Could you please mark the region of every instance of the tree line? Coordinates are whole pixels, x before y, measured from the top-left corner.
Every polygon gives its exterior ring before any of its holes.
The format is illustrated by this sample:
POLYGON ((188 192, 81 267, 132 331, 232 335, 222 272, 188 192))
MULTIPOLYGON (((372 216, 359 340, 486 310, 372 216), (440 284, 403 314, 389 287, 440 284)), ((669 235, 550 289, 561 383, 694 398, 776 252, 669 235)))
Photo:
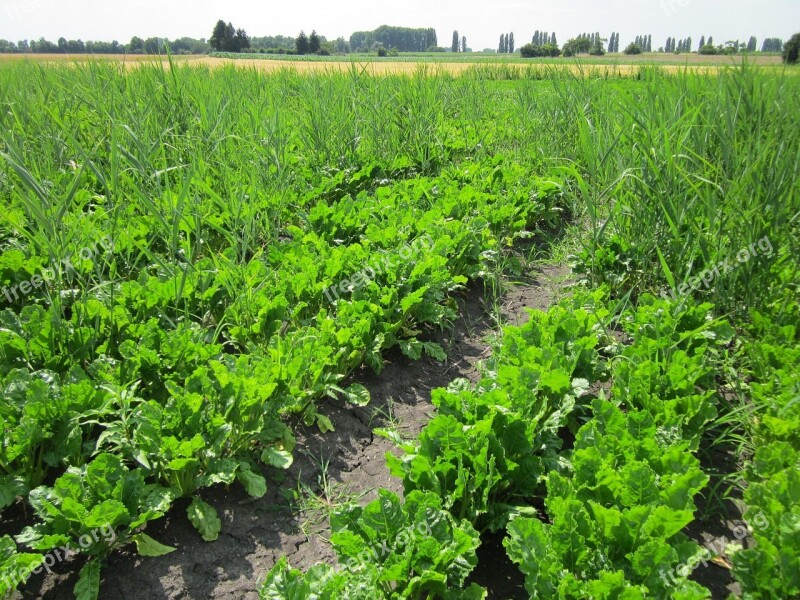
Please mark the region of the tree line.
POLYGON ((454 30, 452 38, 451 47, 451 51, 455 53, 461 52, 464 53, 469 51, 469 48, 467 46, 467 40, 466 36, 459 36, 459 32, 456 30, 454 30))
MULTIPOLYGON (((14 42, 0 39, 0 53, 125 54, 161 54, 167 51, 177 54, 202 54, 210 51, 227 52, 268 52, 286 54, 323 54, 378 51, 383 54, 401 52, 444 52, 445 48, 438 46, 436 29, 382 26, 372 31, 354 32, 347 41, 342 37, 330 42, 314 30, 308 36, 302 30, 297 37, 279 36, 249 37, 245 30, 219 20, 214 27, 209 40, 185 37, 172 40, 154 37, 144 39, 134 35, 128 43, 58 39, 55 43, 44 39, 14 42)), ((559 49, 556 33, 536 30, 530 42, 519 48, 521 56, 528 57, 574 56, 578 54, 600 55, 620 52, 620 34, 613 31, 608 39, 598 33, 583 33, 569 40, 559 49)), ((713 37, 702 36, 694 51, 692 37, 680 39, 670 36, 656 52, 667 53, 729 54, 759 51, 758 39, 753 35, 745 42, 730 40, 715 46, 713 37)), ((767 38, 762 41, 760 52, 783 54, 791 59, 794 38, 785 44, 781 38, 767 38)), ((653 52, 652 35, 638 35, 622 51, 627 54, 653 52)), ((503 54, 512 54, 517 50, 513 32, 501 34, 497 52, 503 54)), ((468 52, 467 38, 455 30, 450 47, 451 52, 468 52)))
MULTIPOLYGON (((599 32, 590 34, 583 33, 566 41, 563 48, 559 49, 554 34, 550 36, 536 29, 531 43, 525 45, 520 48, 521 56, 528 58, 537 57, 574 56, 579 54, 602 55, 608 52, 620 52, 619 32, 613 32, 609 38, 602 38, 599 32)), ((702 36, 696 50, 700 54, 732 54, 742 52, 756 52, 758 48, 757 38, 752 35, 746 43, 737 40, 729 41, 716 47, 712 36, 702 36)), ((795 63, 795 46, 800 47, 800 34, 796 34, 786 45, 780 38, 766 38, 761 45, 761 52, 783 52, 784 62, 795 63)), ((681 39, 668 37, 664 46, 658 48, 657 53, 694 53, 692 37, 681 39)), ((653 52, 652 35, 637 35, 625 48, 622 53, 633 55, 645 52, 653 52)), ((508 42, 509 34, 502 34, 499 52, 509 52, 508 42)))
POLYGON ((217 52, 230 52, 237 53, 250 48, 251 46, 250 40, 245 30, 241 29, 236 29, 230 22, 226 24, 223 20, 219 20, 215 26, 211 37, 209 41, 210 47, 217 52))
POLYGON ((438 48, 437 34, 435 28, 416 28, 396 27, 384 25, 372 31, 355 32, 350 36, 349 43, 350 51, 356 52, 374 50, 381 48, 394 49, 400 52, 423 52, 438 48))
POLYGON ((55 43, 42 38, 38 40, 23 40, 16 42, 0 39, 0 53, 8 54, 19 53, 54 54, 160 54, 165 52, 167 45, 173 54, 203 54, 209 52, 211 48, 205 39, 197 39, 186 37, 170 40, 166 38, 141 38, 135 35, 127 44, 116 41, 96 41, 68 40, 62 37, 58 39, 55 43))
POLYGON ((514 53, 515 45, 514 32, 509 33, 501 34, 500 39, 498 50, 498 53, 514 53))

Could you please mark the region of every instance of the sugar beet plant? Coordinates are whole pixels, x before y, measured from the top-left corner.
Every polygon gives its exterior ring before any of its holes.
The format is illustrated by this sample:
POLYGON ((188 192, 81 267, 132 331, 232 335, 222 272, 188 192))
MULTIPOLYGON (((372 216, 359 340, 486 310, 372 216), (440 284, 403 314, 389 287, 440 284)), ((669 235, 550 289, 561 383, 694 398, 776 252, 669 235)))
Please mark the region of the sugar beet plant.
MULTIPOLYGON (((479 531, 505 529, 508 556, 520 566, 530 598, 709 598, 711 593, 688 576, 708 552, 686 536, 686 528, 698 515, 694 498, 703 493, 707 503, 719 492, 720 481, 712 490, 699 458, 715 446, 735 442, 740 454, 737 472, 727 474, 745 487, 742 507, 751 537, 747 548, 727 548, 744 598, 786 598, 798 595, 797 393, 798 273, 795 259, 798 239, 798 134, 789 124, 797 99, 795 79, 751 70, 747 65, 714 78, 685 74, 675 77, 644 69, 637 84, 616 85, 558 77, 550 81, 561 110, 548 114, 547 92, 519 94, 515 112, 520 121, 557 122, 562 114, 575 120, 573 125, 563 122, 562 140, 551 143, 574 161, 561 167, 573 213, 589 226, 574 262, 577 274, 590 286, 603 285, 616 301, 580 295, 545 314, 535 313, 527 326, 509 329, 477 387, 459 381, 432 394, 439 412, 414 441, 404 442, 391 432, 403 455, 387 457, 392 472, 402 478, 406 494, 435 493, 454 516, 470 521, 479 531), (542 111, 531 111, 532 97, 542 100, 542 111), (784 109, 770 112, 764 102, 784 109)), ((349 581, 354 575, 345 570, 337 575, 349 581)))
POLYGON ((404 481, 405 500, 384 493, 367 508, 349 507, 333 519, 335 547, 345 570, 320 567, 304 575, 279 562, 261 593, 268 597, 366 595, 370 597, 482 597, 485 591, 468 582, 481 532, 506 530, 509 555, 519 564, 532 597, 704 597, 705 591, 673 571, 698 553, 682 532, 707 481, 697 459, 718 436, 737 441, 742 454, 746 515, 763 515, 774 525, 758 532, 755 546, 734 554, 733 571, 748 598, 797 596, 796 489, 798 293, 798 187, 797 78, 742 66, 713 76, 642 69, 632 81, 559 71, 473 70, 461 77, 421 70, 412 76, 371 77, 358 70, 320 75, 145 65, 131 71, 95 62, 63 68, 11 63, 0 68, 0 401, 0 510, 25 502, 34 520, 0 542, 0 584, 12 589, 57 546, 105 525, 115 536, 80 548, 87 559, 75 590, 80 598, 97 597, 103 559, 129 541, 145 556, 171 551, 143 531, 180 500, 203 540, 216 539, 222 524, 203 491, 211 485, 239 485, 257 499, 272 485, 271 468, 289 468, 298 425, 331 430, 324 399, 366 404, 370 394, 347 377, 364 364, 380 373, 386 350, 443 360, 445 352, 426 335, 458 318, 452 298, 471 282, 498 283, 507 249, 533 237, 538 248, 566 227, 580 246, 573 260, 577 276, 593 288, 507 332, 476 386, 458 382, 433 394, 438 412, 416 441, 404 442, 389 468, 404 481), (377 560, 366 552, 395 535, 377 560))
MULTIPOLYGON (((3 199, 0 316, 3 443, 0 449, 0 508, 24 501, 32 507, 37 522, 15 537, 17 543, 42 554, 106 520, 116 533, 113 546, 85 549, 90 558, 74 590, 81 599, 97 596, 101 561, 117 546, 132 540, 144 556, 171 551, 143 534, 146 523, 163 515, 178 498, 186 498, 187 516, 206 542, 218 537, 222 523, 202 493, 207 486, 239 484, 255 498, 269 489, 263 467, 289 468, 295 443, 292 428, 301 423, 326 431, 334 427, 319 404, 327 396, 362 405, 370 400, 365 387, 345 384, 347 376, 363 363, 380 372, 385 351, 395 347, 414 359, 425 353, 442 360, 443 349, 423 339, 426 329, 448 326, 456 317, 450 297, 471 280, 494 278, 503 249, 555 221, 561 204, 559 181, 483 149, 469 127, 447 116, 457 112, 460 84, 445 76, 377 79, 352 73, 310 79, 286 73, 267 79, 240 71, 144 67, 129 74, 108 65, 92 64, 76 69, 41 69, 26 65, 3 69, 0 102, 4 107, 0 175, 3 199), (100 486, 97 473, 106 473, 110 486, 100 486)), ((16 550, 7 539, 3 568, 35 565, 37 555, 16 550)))
MULTIPOLYGON (((620 97, 598 94, 596 88, 558 85, 563 101, 587 109, 578 126, 580 145, 570 193, 577 202, 586 201, 589 233, 573 263, 588 284, 608 283, 614 295, 637 298, 651 291, 697 311, 709 300, 717 316, 729 315, 737 337, 727 349, 731 355, 705 367, 690 350, 679 350, 678 339, 660 332, 668 319, 647 333, 650 357, 628 362, 613 390, 637 406, 662 413, 658 419, 701 445, 730 444, 739 452, 739 468, 730 475, 744 491, 744 517, 755 543, 731 558, 745 598, 782 598, 796 596, 797 517, 800 501, 792 474, 796 469, 796 449, 798 373, 796 351, 800 329, 800 275, 796 258, 800 240, 800 197, 798 184, 800 138, 790 120, 799 100, 794 76, 770 76, 745 64, 720 77, 704 78, 688 73, 666 79, 654 70, 642 73, 643 86, 620 97), (612 106, 620 108, 619 117, 606 120, 612 106), (708 386, 712 377, 723 395, 708 386)), ((708 338, 727 339, 734 333, 696 322, 708 338)))
MULTIPOLYGON (((439 411, 414 442, 404 442, 389 432, 382 432, 398 442, 402 455, 386 454, 391 471, 402 479, 408 499, 423 493, 438 498, 443 508, 480 531, 505 531, 507 553, 525 575, 525 586, 531 598, 649 597, 664 598, 708 598, 708 591, 679 571, 704 551, 682 531, 695 518, 695 498, 709 483, 696 455, 696 432, 673 413, 673 403, 634 405, 631 397, 612 389, 607 399, 604 383, 622 378, 629 364, 647 363, 653 356, 654 338, 678 366, 683 364, 684 356, 699 357, 694 366, 706 371, 728 341, 729 324, 711 318, 709 305, 688 309, 670 301, 646 297, 636 311, 608 299, 608 290, 580 291, 546 312, 532 311, 527 325, 506 328, 481 381, 473 386, 462 380, 432 394, 439 411), (621 322, 628 322, 626 343, 619 343, 613 333, 621 322)), ((363 573, 348 563, 339 571, 313 569, 302 575, 281 562, 269 573, 268 582, 283 581, 290 572, 292 581, 318 587, 335 580, 338 586, 358 586, 363 573)), ((666 370, 659 391, 665 398, 681 397, 685 381, 668 375, 678 367, 659 362, 666 370)), ((712 412, 716 400, 702 388, 710 382, 689 379, 696 385, 696 414, 712 412)), ((350 511, 349 522, 357 531, 368 526, 369 518, 350 511)), ((458 581, 434 597, 461 593, 458 581)), ((269 582, 262 592, 269 598, 276 588, 269 582)), ((694 412, 684 419, 694 423, 694 412)))

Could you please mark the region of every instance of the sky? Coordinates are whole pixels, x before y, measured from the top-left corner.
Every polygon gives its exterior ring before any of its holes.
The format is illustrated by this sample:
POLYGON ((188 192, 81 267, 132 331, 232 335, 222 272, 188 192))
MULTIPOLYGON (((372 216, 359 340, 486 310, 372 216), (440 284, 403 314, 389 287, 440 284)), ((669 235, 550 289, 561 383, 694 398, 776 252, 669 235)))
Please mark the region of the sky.
POLYGON ((44 37, 52 41, 58 38, 128 42, 132 36, 177 38, 181 37, 208 38, 217 20, 222 19, 246 30, 250 36, 295 35, 302 29, 308 33, 314 29, 331 40, 341 36, 348 38, 353 31, 370 30, 384 24, 399 26, 436 28, 440 45, 449 47, 454 29, 467 38, 468 46, 475 50, 497 47, 501 33, 513 32, 518 47, 529 41, 536 29, 556 32, 559 44, 583 32, 599 32, 607 38, 613 30, 619 32, 622 47, 639 34, 653 35, 653 49, 662 46, 668 36, 680 38, 691 36, 695 46, 702 35, 714 37, 715 43, 736 39, 775 37, 786 39, 800 30, 800 0, 570 0, 566 2, 559 0, 393 0, 302 0, 276 2, 272 0, 74 0, 0 0, 0 38, 14 41, 44 37))

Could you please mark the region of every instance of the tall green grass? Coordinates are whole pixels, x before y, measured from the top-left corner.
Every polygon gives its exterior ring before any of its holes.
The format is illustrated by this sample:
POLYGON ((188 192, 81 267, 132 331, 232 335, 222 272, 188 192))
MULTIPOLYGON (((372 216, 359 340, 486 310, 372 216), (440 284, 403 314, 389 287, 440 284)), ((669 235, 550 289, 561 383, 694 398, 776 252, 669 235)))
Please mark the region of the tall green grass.
POLYGON ((585 249, 592 257, 616 235, 629 246, 629 256, 635 257, 636 269, 627 274, 629 287, 639 292, 675 290, 727 259, 734 269, 716 274, 708 287, 702 284, 694 295, 714 302, 722 310, 745 316, 750 309, 771 306, 780 313, 797 300, 800 200, 800 135, 795 124, 800 104, 798 80, 793 75, 768 73, 746 65, 711 76, 685 71, 673 76, 654 70, 643 70, 639 82, 599 84, 596 80, 552 81, 560 102, 574 121, 564 129, 575 151, 567 168, 576 183, 570 191, 577 209, 586 213, 589 233, 585 249), (773 250, 739 263, 738 253, 756 246, 766 238, 773 250))
MULTIPOLYGON (((0 143, 7 158, 1 165, 3 202, 21 199, 34 222, 35 243, 54 260, 90 241, 110 218, 123 238, 133 216, 143 216, 152 232, 148 241, 195 258, 202 252, 196 240, 219 237, 237 240, 239 260, 276 235, 282 207, 301 202, 297 191, 314 189, 317 177, 367 164, 411 166, 418 172, 432 172, 466 157, 501 154, 538 169, 555 168, 569 173, 572 183, 565 191, 573 200, 574 213, 586 216, 586 251, 592 256, 616 234, 627 243, 639 266, 626 276, 637 291, 673 289, 767 237, 775 253, 748 261, 698 291, 723 309, 739 312, 774 301, 769 293, 777 276, 786 282, 797 281, 800 137, 796 132, 800 85, 793 75, 741 65, 710 76, 688 71, 672 74, 643 66, 634 80, 537 68, 521 73, 512 66, 481 67, 460 78, 422 67, 414 76, 372 77, 354 65, 349 72, 300 75, 289 70, 267 75, 249 69, 143 65, 129 73, 111 62, 63 67, 22 64, 0 70, 0 143), (237 206, 229 223, 215 223, 212 216, 221 201, 237 206)), ((141 265, 148 262, 146 245, 140 243, 141 265)))

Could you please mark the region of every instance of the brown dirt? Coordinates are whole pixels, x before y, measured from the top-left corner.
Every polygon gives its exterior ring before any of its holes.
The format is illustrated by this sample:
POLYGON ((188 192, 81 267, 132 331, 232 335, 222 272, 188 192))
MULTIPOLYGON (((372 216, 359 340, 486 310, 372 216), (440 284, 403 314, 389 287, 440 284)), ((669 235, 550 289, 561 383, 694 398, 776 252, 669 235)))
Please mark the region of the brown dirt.
POLYGON ((724 478, 729 478, 732 473, 741 472, 743 468, 741 457, 735 449, 721 445, 713 445, 710 437, 701 443, 699 454, 702 468, 711 478, 707 488, 696 499, 698 507, 695 520, 686 527, 684 533, 711 553, 706 561, 699 564, 689 577, 709 589, 713 600, 724 600, 732 597, 741 598, 741 586, 733 577, 730 559, 725 550, 729 542, 748 548, 752 547, 755 542, 742 515, 743 501, 740 487, 736 486, 732 488, 728 497, 721 499, 717 496, 727 490, 728 484, 719 482, 724 478))
MULTIPOLYGON (((395 450, 389 441, 373 434, 373 428, 385 425, 390 414, 403 437, 415 437, 433 414, 429 391, 462 376, 476 382, 479 376, 476 364, 490 353, 487 339, 494 331, 490 310, 480 289, 472 288, 459 299, 461 317, 451 332, 433 332, 430 338, 444 345, 449 359, 443 364, 424 357, 415 363, 395 352, 386 357, 386 366, 379 376, 365 369, 356 373, 353 379, 369 388, 373 401, 363 409, 328 401, 322 409, 335 425, 335 431, 323 435, 313 429, 300 430, 294 465, 286 472, 270 469, 266 474, 270 489, 265 497, 253 501, 237 486, 204 490, 202 498, 216 507, 223 524, 219 540, 204 543, 185 516, 186 501, 173 508, 166 517, 149 525, 146 533, 178 550, 161 558, 139 558, 129 547, 112 555, 102 572, 100 599, 130 600, 215 598, 224 599, 257 599, 261 581, 278 558, 286 555, 292 567, 305 568, 321 562, 334 563, 335 555, 327 541, 327 524, 324 506, 350 499, 370 500, 379 487, 401 492, 401 481, 391 478, 385 466, 385 453, 395 450), (309 491, 300 505, 286 494, 301 487, 309 491), (324 485, 320 463, 329 460, 326 471, 328 486, 324 485), (315 504, 307 499, 316 494, 315 504)), ((508 289, 500 306, 504 323, 520 323, 527 319, 525 307, 546 308, 552 303, 558 283, 567 271, 563 268, 546 268, 524 284, 508 289)), ((508 561, 498 538, 487 553, 482 551, 474 579, 491 588, 489 598, 526 598, 520 572, 508 561)), ((70 599, 80 565, 73 561, 57 564, 52 575, 32 577, 23 592, 22 598, 70 599)))
POLYGON ((509 288, 503 297, 502 308, 505 324, 519 326, 528 321, 528 309, 546 310, 561 296, 570 276, 570 268, 565 265, 547 266, 533 274, 531 278, 509 288))

